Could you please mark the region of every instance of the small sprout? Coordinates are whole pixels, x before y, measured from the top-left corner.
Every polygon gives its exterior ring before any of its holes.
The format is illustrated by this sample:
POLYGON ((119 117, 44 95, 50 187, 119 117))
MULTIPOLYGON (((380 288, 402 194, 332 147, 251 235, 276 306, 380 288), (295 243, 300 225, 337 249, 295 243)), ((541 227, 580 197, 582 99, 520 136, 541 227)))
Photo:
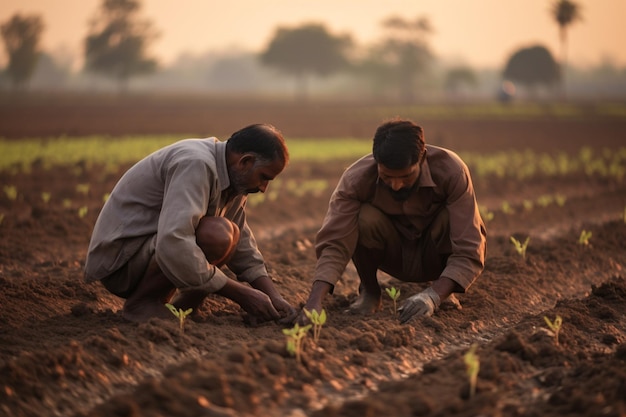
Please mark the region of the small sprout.
POLYGON ((301 363, 302 342, 307 333, 312 326, 311 324, 306 325, 301 327, 296 323, 293 328, 281 330, 286 337, 286 348, 289 353, 293 356, 295 356, 297 361, 301 363))
POLYGON ((564 206, 567 199, 567 197, 561 194, 556 194, 554 198, 555 198, 556 203, 559 207, 563 207, 564 206))
POLYGON ((532 210, 534 206, 534 202, 531 200, 527 200, 526 198, 523 202, 523 206, 525 211, 530 211, 532 210))
POLYGON ((558 347, 559 343, 559 334, 562 324, 562 320, 561 316, 557 315, 556 316, 553 322, 546 316, 544 316, 544 319, 549 328, 552 332, 554 336, 555 340, 555 343, 558 347))
POLYGON ((42 202, 43 200, 44 204, 48 204, 50 200, 51 196, 51 193, 47 192, 42 192, 41 194, 42 202))
POLYGON ((179 308, 178 309, 173 305, 169 303, 164 304, 179 320, 179 324, 180 332, 184 334, 184 324, 187 316, 192 313, 193 309, 192 308, 186 309, 188 310, 183 310, 179 308))
POLYGON ((321 313, 319 313, 314 308, 312 311, 308 311, 305 307, 303 310, 306 316, 311 322, 313 326, 313 338, 316 344, 318 343, 321 330, 327 319, 327 315, 325 309, 322 309, 321 313))
POLYGON ((394 315, 397 315, 397 300, 402 292, 400 290, 395 288, 396 287, 391 287, 389 288, 385 288, 385 290, 389 297, 392 299, 393 303, 393 311, 394 315))
POLYGON ((523 259, 524 257, 525 259, 527 247, 530 239, 529 235, 525 240, 524 243, 522 243, 514 237, 512 236, 511 235, 510 240, 513 244, 514 245, 517 252, 523 259))
POLYGON ((578 240, 578 244, 588 246, 589 244, 589 240, 592 236, 592 231, 582 230, 578 240))
POLYGON ((491 211, 485 206, 479 206, 479 212, 481 216, 485 222, 488 222, 494 219, 495 215, 492 211, 491 211))
POLYGON ((464 356, 464 362, 466 366, 466 372, 469 379, 470 390, 469 395, 470 399, 474 397, 476 391, 477 377, 479 372, 480 366, 480 362, 478 357, 476 354, 477 345, 473 343, 468 351, 464 356))
POLYGON ((78 211, 78 214, 79 218, 83 218, 87 215, 88 211, 88 207, 86 206, 81 206, 78 211))
POLYGON ((544 208, 550 205, 554 201, 554 197, 550 195, 542 195, 537 199, 537 203, 542 207, 544 208))
POLYGON ((501 206, 503 213, 508 215, 516 213, 515 212, 515 211, 508 201, 504 201, 501 206))
POLYGON ((103 199, 103 203, 106 203, 110 196, 110 193, 105 193, 103 196, 102 201, 103 199))
POLYGON ((90 185, 88 184, 77 184, 76 186, 76 190, 77 192, 86 196, 88 195, 90 189, 90 185))
POLYGON ((17 198, 18 193, 16 187, 12 185, 4 185, 3 189, 7 197, 10 201, 15 201, 17 198))

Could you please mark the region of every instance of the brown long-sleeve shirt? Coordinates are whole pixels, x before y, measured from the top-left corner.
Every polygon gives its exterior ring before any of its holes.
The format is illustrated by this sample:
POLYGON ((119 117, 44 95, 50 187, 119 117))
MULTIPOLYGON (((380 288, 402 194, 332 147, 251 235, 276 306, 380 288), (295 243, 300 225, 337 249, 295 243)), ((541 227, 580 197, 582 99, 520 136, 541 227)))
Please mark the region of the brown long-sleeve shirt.
POLYGON ((238 224, 241 233, 238 246, 228 266, 237 276, 239 280, 251 282, 267 273, 263 258, 257 247, 254 237, 246 222, 245 210, 246 196, 239 195, 227 202, 223 193, 230 185, 226 161, 226 142, 220 142, 215 138, 182 140, 157 151, 137 163, 126 172, 115 186, 97 219, 90 242, 85 268, 85 277, 88 282, 103 279, 124 265, 137 251, 149 236, 156 234, 156 246, 155 259, 161 269, 177 288, 201 287, 213 292, 222 288, 228 278, 222 271, 209 263, 196 242, 195 231, 201 218, 205 216, 223 216, 238 224))
POLYGON ((388 215, 400 234, 408 240, 418 239, 444 206, 449 212, 452 253, 441 276, 453 279, 465 292, 485 268, 486 229, 478 209, 470 173, 465 163, 452 151, 427 144, 427 156, 418 179, 418 187, 406 201, 396 201, 378 178, 377 163, 370 153, 354 163, 345 171, 331 197, 328 210, 322 226, 316 237, 317 262, 314 279, 335 285, 343 273, 355 250, 358 239, 358 214, 362 203, 369 203, 388 215))

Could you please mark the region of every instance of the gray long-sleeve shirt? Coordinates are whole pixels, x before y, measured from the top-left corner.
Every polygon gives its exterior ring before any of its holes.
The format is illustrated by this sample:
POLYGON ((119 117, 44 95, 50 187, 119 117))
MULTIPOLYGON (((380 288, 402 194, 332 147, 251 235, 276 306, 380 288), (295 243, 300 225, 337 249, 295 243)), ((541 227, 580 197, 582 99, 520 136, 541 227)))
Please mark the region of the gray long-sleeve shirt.
POLYGON ((238 224, 241 233, 238 246, 228 265, 241 281, 251 282, 259 277, 267 275, 264 259, 258 249, 253 235, 247 224, 245 213, 246 196, 240 195, 226 202, 223 193, 230 185, 226 161, 226 142, 221 142, 214 138, 182 140, 159 150, 139 161, 124 174, 114 188, 100 213, 95 225, 88 250, 85 272, 87 282, 103 279, 124 265, 138 250, 148 237, 156 234, 156 246, 155 259, 160 268, 177 288, 198 287, 214 292, 222 288, 228 278, 222 271, 209 263, 196 242, 195 231, 201 218, 205 216, 223 216, 238 224))
POLYGON ((358 214, 362 203, 369 203, 388 215, 400 234, 408 240, 416 240, 445 206, 449 212, 452 252, 441 275, 454 280, 465 291, 483 271, 485 259, 486 237, 485 226, 479 213, 469 169, 454 152, 427 144, 427 157, 422 166, 417 189, 406 201, 395 201, 388 190, 378 179, 377 163, 371 154, 365 156, 350 166, 343 174, 331 198, 326 216, 316 239, 317 262, 314 279, 335 285, 340 278, 356 247, 358 239, 358 214))

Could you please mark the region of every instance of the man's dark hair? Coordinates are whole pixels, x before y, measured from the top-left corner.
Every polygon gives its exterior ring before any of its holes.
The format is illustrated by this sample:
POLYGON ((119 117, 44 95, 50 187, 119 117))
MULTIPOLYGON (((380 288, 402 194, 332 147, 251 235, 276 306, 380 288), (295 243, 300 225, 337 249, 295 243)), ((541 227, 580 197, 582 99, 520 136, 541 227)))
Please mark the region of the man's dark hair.
POLYGON ((388 121, 382 124, 377 128, 373 141, 373 156, 377 163, 381 164, 390 169, 404 169, 420 161, 425 152, 425 144, 422 128, 410 120, 396 118, 388 121))
POLYGON ((278 129, 271 125, 267 124, 252 124, 233 133, 226 143, 226 148, 228 152, 242 153, 253 153, 257 155, 262 159, 269 161, 281 160, 285 166, 289 160, 289 154, 282 134, 278 129))

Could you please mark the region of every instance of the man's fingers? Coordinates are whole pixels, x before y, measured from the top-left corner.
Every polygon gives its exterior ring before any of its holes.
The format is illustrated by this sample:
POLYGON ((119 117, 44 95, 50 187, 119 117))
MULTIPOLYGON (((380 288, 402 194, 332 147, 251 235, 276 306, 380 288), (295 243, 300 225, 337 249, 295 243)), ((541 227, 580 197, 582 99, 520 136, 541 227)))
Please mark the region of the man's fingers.
POLYGON ((268 317, 273 320, 277 320, 281 318, 281 316, 278 312, 273 306, 274 305, 270 305, 268 309, 269 310, 265 312, 266 317, 268 317))

